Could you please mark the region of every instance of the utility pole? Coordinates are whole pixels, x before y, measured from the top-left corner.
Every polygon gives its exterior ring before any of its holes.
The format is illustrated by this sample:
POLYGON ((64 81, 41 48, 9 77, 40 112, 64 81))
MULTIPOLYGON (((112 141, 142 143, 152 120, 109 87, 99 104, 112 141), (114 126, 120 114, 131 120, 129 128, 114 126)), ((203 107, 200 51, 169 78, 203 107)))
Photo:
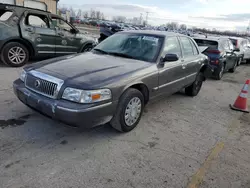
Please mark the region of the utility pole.
POLYGON ((140 13, 140 26, 142 23, 142 15, 144 14, 140 13))
POLYGON ((149 12, 146 12, 146 24, 148 24, 148 16, 149 12))

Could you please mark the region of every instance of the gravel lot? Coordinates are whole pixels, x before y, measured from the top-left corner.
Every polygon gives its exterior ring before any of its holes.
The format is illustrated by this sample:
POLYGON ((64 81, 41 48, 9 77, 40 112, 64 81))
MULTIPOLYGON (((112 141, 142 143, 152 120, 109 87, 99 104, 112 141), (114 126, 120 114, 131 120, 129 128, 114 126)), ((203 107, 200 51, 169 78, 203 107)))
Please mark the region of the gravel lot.
POLYGON ((250 115, 229 110, 229 104, 234 102, 245 80, 250 77, 250 67, 242 64, 235 73, 226 73, 222 81, 209 80, 205 82, 199 96, 192 98, 188 97, 181 93, 161 99, 148 105, 140 123, 134 131, 126 134, 122 134, 115 131, 107 125, 88 130, 74 129, 53 121, 31 110, 17 100, 12 90, 12 83, 19 75, 21 69, 12 68, 1 66, 0 71, 0 159, 0 188, 119 188, 127 188, 190 187, 246 188, 250 187, 250 115))

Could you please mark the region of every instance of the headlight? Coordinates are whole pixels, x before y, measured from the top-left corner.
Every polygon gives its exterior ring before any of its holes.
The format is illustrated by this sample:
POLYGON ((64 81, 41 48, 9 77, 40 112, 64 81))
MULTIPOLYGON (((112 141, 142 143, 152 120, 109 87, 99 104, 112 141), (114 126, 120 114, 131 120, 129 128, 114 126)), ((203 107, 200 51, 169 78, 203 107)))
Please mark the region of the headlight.
POLYGON ((111 96, 111 92, 109 89, 91 90, 87 91, 78 89, 70 88, 69 87, 64 90, 62 98, 67 100, 76 102, 81 103, 92 103, 107 100, 111 99, 112 95, 111 96))
POLYGON ((26 77, 26 71, 24 70, 23 69, 20 75, 20 79, 24 82, 26 77))

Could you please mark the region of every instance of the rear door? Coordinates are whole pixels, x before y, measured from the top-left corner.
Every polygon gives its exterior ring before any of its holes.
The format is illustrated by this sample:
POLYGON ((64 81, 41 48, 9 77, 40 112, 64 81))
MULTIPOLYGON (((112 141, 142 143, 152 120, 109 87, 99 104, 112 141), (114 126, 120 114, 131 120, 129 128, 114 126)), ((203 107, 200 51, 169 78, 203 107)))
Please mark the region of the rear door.
POLYGON ((236 55, 233 51, 233 47, 234 49, 232 42, 231 44, 230 40, 226 39, 224 41, 223 39, 222 45, 224 53, 224 56, 226 64, 225 69, 227 70, 233 67, 236 60, 236 55))
POLYGON ((171 94, 178 91, 179 90, 184 86, 185 74, 183 70, 182 61, 181 63, 182 55, 180 44, 177 38, 178 37, 169 37, 165 39, 165 41, 163 51, 161 55, 162 59, 167 54, 175 54, 179 56, 181 58, 177 61, 173 62, 167 62, 166 61, 164 65, 158 65, 159 71, 159 91, 162 92, 166 93, 171 94))
POLYGON ((193 41, 189 40, 191 39, 187 37, 179 37, 180 40, 183 53, 183 59, 181 60, 182 64, 182 69, 183 67, 186 78, 185 81, 185 85, 192 84, 190 83, 194 82, 198 71, 198 64, 200 59, 198 50, 195 45, 194 47, 193 41))
POLYGON ((36 54, 43 55, 47 54, 48 55, 55 55, 55 29, 51 28, 51 24, 47 14, 37 13, 38 12, 27 11, 26 13, 25 11, 25 16, 21 19, 20 24, 21 31, 22 35, 22 37, 30 42, 35 48, 36 54))

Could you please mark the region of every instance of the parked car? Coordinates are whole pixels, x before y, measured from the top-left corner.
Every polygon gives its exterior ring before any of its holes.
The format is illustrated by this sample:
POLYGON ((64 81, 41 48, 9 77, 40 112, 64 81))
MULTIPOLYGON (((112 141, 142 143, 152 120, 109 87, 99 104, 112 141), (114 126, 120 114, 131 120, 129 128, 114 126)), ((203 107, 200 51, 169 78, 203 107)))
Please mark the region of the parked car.
POLYGON ((235 37, 231 37, 228 39, 230 39, 234 46, 235 47, 240 49, 240 52, 236 52, 236 53, 238 57, 238 65, 240 65, 242 61, 243 60, 247 62, 248 64, 250 61, 250 45, 248 40, 243 38, 235 37))
POLYGON ((3 4, 0 3, 0 28, 1 32, 0 37, 0 44, 1 60, 9 66, 18 67, 22 66, 28 62, 31 56, 55 56, 71 54, 88 51, 97 43, 94 39, 79 32, 79 30, 59 16, 40 10, 18 6, 3 4))
POLYGON ((209 37, 205 38, 199 37, 201 38, 194 38, 198 46, 204 46, 208 48, 203 52, 203 53, 209 57, 210 61, 210 65, 213 66, 214 70, 214 75, 213 75, 218 81, 222 78, 225 71, 234 72, 235 72, 237 66, 238 58, 235 52, 240 52, 239 48, 235 48, 229 38, 223 37, 209 37))
POLYGON ((194 40, 186 36, 168 32, 154 31, 122 31, 111 36, 99 44, 90 52, 57 58, 26 66, 23 70, 20 78, 13 83, 15 93, 20 100, 28 106, 36 110, 53 118, 72 125, 90 127, 109 122, 116 129, 122 132, 130 131, 136 127, 140 120, 144 107, 151 99, 159 97, 163 95, 170 95, 184 88, 187 95, 192 96, 196 96, 199 92, 206 77, 210 70, 207 65, 208 59, 205 55, 201 54, 194 40))

